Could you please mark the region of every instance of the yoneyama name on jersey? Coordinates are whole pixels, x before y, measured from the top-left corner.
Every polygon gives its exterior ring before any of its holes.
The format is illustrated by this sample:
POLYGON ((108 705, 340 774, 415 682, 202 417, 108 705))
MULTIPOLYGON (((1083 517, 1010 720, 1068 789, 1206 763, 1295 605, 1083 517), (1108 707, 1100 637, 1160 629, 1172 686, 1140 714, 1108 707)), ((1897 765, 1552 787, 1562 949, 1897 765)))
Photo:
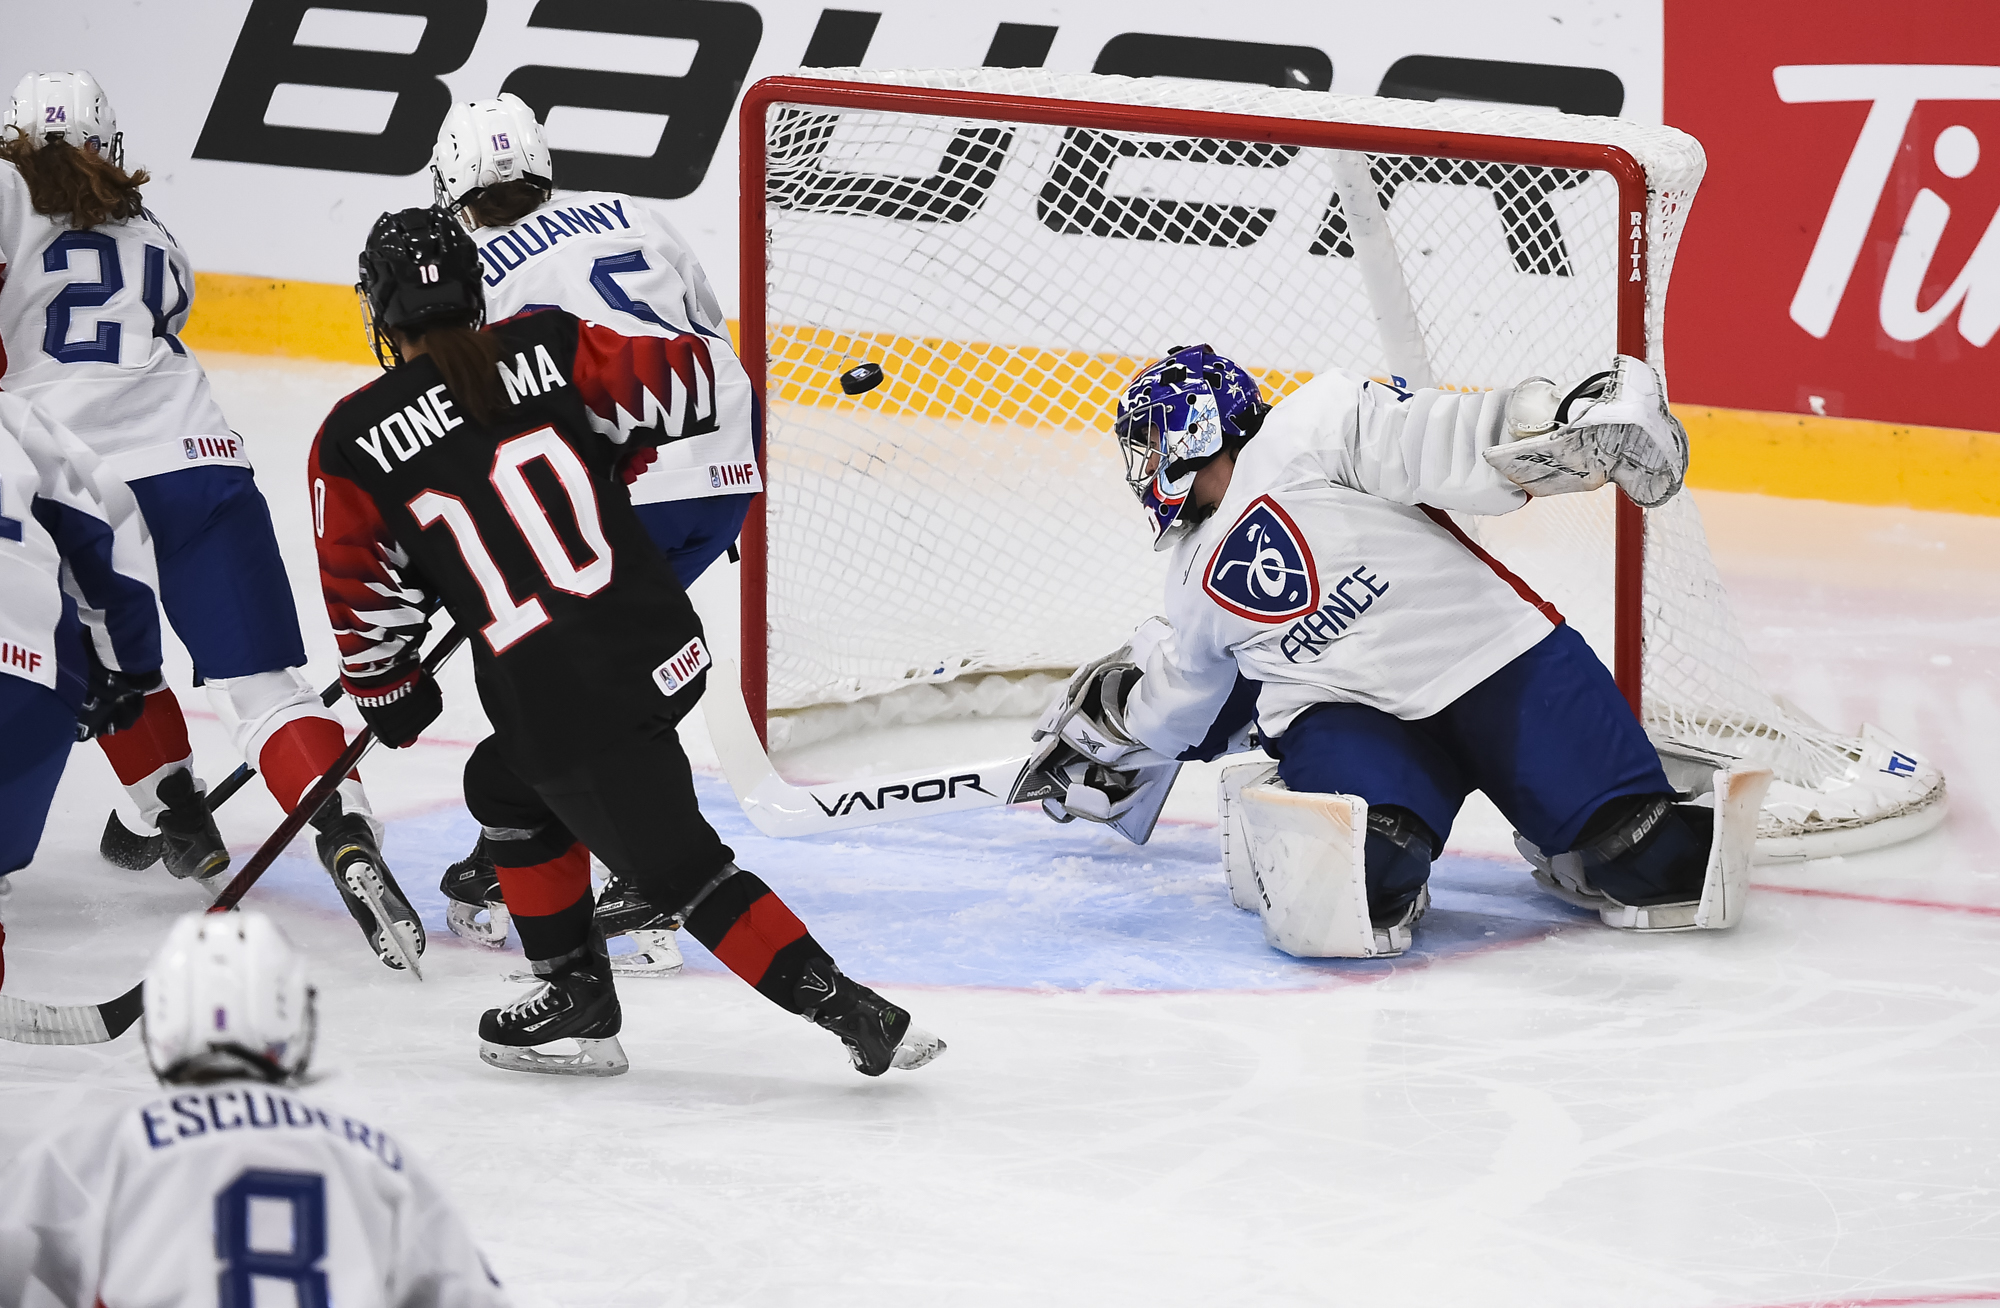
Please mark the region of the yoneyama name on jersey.
MULTIPOLYGON (((465 419, 454 412, 454 404, 444 385, 438 384, 421 393, 416 400, 371 426, 366 434, 355 438, 356 446, 369 454, 385 473, 391 470, 390 455, 398 462, 406 461, 447 433, 463 425, 465 419)), ((537 344, 532 352, 521 351, 497 364, 510 404, 518 404, 524 396, 538 395, 569 385, 545 346, 537 344)))
POLYGON ((453 412, 453 403, 444 385, 439 384, 420 395, 417 401, 388 416, 355 440, 356 446, 369 454, 385 473, 391 470, 390 454, 399 462, 407 460, 449 431, 463 425, 464 419, 453 412))

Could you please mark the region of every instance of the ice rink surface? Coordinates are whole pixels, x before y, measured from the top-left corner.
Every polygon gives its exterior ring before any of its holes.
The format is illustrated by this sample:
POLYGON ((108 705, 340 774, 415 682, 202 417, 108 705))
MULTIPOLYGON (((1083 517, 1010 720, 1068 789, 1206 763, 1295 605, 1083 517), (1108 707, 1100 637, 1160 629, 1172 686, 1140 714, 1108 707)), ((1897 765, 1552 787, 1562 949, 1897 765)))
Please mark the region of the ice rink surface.
MULTIPOLYGON (((457 776, 484 725, 463 659, 446 674, 447 713, 416 747, 370 755, 363 774, 390 831, 386 852, 432 931, 423 984, 377 965, 301 840, 250 895, 310 951, 321 1000, 318 1098, 387 1128, 444 1180, 520 1305, 1145 1304, 1908 1305, 2000 1299, 2000 520, 1709 494, 1699 496, 1722 573, 1773 686, 1832 727, 1876 721, 1945 768, 1953 811, 1939 831, 1887 852, 1761 868, 1746 923, 1733 932, 1643 938, 1615 933, 1536 891, 1491 809, 1469 809, 1435 875, 1436 904, 1410 957, 1383 963, 1303 963, 1266 948, 1255 916, 1231 908, 1215 852, 1212 769, 1188 768, 1159 835, 1145 848, 1012 809, 787 843, 757 836, 729 798, 698 715, 683 728, 709 817, 852 973, 908 1006, 951 1047, 934 1067, 863 1080, 831 1037, 777 1011, 688 942, 685 975, 623 984, 630 1075, 601 1082, 509 1075, 477 1061, 477 1014, 518 993, 501 975, 521 962, 448 935, 436 876, 471 844, 457 776)), ((47 1002, 104 1000, 136 979, 171 915, 203 903, 197 888, 103 864, 94 847, 119 790, 98 749, 76 749, 37 861, 11 880, 6 991, 47 1002)), ((315 684, 332 679, 332 648, 314 583, 302 455, 324 409, 369 371, 216 358, 210 363, 225 410, 250 441, 299 593, 315 684)), ((105 1047, 0 1047, 0 1160, 45 1127, 152 1090, 134 1032, 105 1047)), ((894 738, 822 745, 780 764, 809 779, 889 756, 991 754, 1020 724, 908 728, 894 738)), ((281 816, 258 783, 218 815, 240 863, 281 816)), ((238 762, 199 691, 186 695, 200 773, 213 785, 238 762)), ((734 647, 734 569, 720 562, 694 593, 722 652, 734 647)), ((168 675, 185 690, 188 664, 175 648, 168 675)))

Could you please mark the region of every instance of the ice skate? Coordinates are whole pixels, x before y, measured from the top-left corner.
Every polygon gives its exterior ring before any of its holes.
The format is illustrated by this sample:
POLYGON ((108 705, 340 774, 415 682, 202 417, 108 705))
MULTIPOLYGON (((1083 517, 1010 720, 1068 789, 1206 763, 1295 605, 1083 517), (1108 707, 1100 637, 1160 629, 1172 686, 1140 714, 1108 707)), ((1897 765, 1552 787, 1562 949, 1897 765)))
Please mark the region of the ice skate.
POLYGON ((932 1061, 947 1049, 944 1041, 914 1026, 908 1013, 833 968, 830 980, 810 971, 799 982, 797 993, 803 1016, 838 1036, 847 1047, 853 1065, 865 1076, 880 1076, 892 1067, 911 1071, 932 1061))
POLYGON ((155 793, 166 806, 156 817, 160 855, 169 873, 179 879, 206 880, 228 869, 230 859, 203 793, 197 789, 193 774, 183 766, 171 772, 159 782, 155 793))
POLYGON ((336 795, 314 819, 317 852, 352 915, 382 962, 391 968, 410 971, 421 980, 419 960, 426 944, 424 929, 381 854, 374 829, 365 814, 344 812, 336 795))
POLYGON ((499 948, 505 945, 509 926, 509 916, 501 894, 497 872, 488 852, 485 837, 480 835, 471 854, 449 867, 440 881, 440 889, 447 899, 447 925, 454 935, 486 947, 499 948))
MULTIPOLYGON (((541 975, 539 988, 502 1008, 488 1010, 480 1019, 481 1060, 501 1069, 546 1074, 601 1077, 622 1074, 630 1065, 617 1038, 623 1019, 601 937, 588 942, 582 949, 541 975), (575 1052, 548 1051, 534 1047, 564 1040, 574 1040, 575 1052)), ((538 971, 553 966, 545 962, 536 964, 538 971)))
POLYGON ((612 972, 619 976, 668 977, 678 975, 685 964, 677 940, 678 923, 646 900, 614 874, 606 883, 596 902, 595 920, 606 939, 627 935, 635 947, 631 952, 611 956, 612 972))

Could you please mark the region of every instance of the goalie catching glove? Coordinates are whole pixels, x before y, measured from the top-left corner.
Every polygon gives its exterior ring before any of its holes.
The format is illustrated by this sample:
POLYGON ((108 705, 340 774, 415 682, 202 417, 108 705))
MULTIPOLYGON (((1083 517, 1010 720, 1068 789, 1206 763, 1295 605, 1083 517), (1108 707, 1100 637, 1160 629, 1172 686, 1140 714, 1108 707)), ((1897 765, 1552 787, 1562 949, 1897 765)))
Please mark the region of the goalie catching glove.
POLYGON ((1509 442, 1482 451, 1490 466, 1534 497, 1599 489, 1609 479, 1641 507, 1656 508, 1681 488, 1689 460, 1688 437, 1668 408, 1658 373, 1645 361, 1620 355, 1611 370, 1591 376, 1558 401, 1555 385, 1542 377, 1520 382, 1509 400, 1506 417, 1509 442))
POLYGON ((1038 745, 1014 790, 1012 802, 1039 799, 1046 814, 1063 824, 1078 818, 1110 825, 1138 844, 1147 840, 1181 764, 1149 748, 1132 736, 1124 724, 1124 706, 1143 673, 1131 659, 1133 647, 1129 644, 1077 671, 1062 697, 1049 707, 1032 734, 1038 745))

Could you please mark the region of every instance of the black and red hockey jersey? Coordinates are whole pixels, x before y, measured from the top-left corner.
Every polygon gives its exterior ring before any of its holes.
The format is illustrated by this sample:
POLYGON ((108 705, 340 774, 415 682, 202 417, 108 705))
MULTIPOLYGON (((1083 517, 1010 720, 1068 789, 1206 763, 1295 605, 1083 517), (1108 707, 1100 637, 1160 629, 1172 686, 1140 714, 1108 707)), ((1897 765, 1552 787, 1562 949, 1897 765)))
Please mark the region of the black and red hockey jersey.
POLYGON ((502 343, 501 378, 513 405, 488 426, 477 423, 454 400, 429 357, 412 358, 337 404, 315 438, 308 471, 323 591, 350 693, 381 695, 412 675, 434 601, 471 633, 481 697, 497 730, 555 716, 612 713, 626 721, 648 717, 704 663, 698 616, 633 511, 621 474, 660 443, 700 434, 714 424, 714 366, 700 336, 626 337, 554 309, 519 315, 490 328, 502 343))

